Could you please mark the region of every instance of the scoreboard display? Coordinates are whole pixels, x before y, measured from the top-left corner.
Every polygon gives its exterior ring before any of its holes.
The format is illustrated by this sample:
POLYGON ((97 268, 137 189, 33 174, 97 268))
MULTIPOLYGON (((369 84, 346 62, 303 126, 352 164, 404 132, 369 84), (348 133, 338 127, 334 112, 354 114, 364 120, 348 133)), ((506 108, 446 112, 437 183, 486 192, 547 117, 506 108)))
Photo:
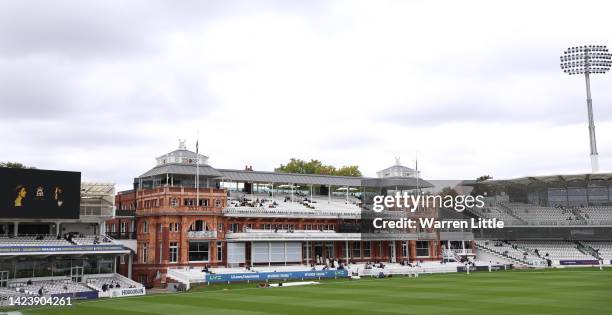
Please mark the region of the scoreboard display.
POLYGON ((0 168, 0 218, 29 218, 52 219, 79 219, 81 172, 58 171, 31 169, 0 168))

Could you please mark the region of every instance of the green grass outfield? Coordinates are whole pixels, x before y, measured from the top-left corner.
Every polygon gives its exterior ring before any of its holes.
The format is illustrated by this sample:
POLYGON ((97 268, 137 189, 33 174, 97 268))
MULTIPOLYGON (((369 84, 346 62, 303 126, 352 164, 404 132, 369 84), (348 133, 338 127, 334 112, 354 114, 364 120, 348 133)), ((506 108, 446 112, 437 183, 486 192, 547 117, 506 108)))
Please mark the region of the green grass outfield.
POLYGON ((247 315, 268 314, 315 314, 319 315, 370 314, 531 314, 612 314, 612 268, 601 271, 596 268, 570 268, 572 269, 489 272, 474 272, 470 274, 437 274, 417 278, 397 277, 382 279, 365 278, 354 281, 331 281, 316 285, 293 287, 261 289, 254 284, 243 284, 231 285, 228 290, 221 286, 213 286, 195 292, 85 301, 70 307, 42 308, 23 311, 27 314, 84 314, 88 315, 151 314, 176 315, 199 314, 247 315))

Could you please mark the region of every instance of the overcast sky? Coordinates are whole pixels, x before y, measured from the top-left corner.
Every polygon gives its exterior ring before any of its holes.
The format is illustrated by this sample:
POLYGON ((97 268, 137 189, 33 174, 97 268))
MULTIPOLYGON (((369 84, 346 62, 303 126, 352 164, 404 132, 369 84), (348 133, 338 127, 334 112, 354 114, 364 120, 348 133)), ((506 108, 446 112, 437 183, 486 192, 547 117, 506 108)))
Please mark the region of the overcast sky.
MULTIPOLYGON (((485 173, 497 178, 558 173, 582 173, 590 171, 584 78, 562 74, 558 57, 567 46, 590 44, 612 45, 611 2, 509 1, 255 1, 42 1, 4 0, 0 2, 0 133, 0 161, 17 161, 40 168, 82 171, 84 181, 116 182, 119 189, 128 188, 133 178, 154 167, 155 157, 175 149, 182 137, 193 150, 199 130, 200 152, 210 156, 211 165, 218 168, 243 168, 246 163, 256 170, 271 170, 291 158, 316 158, 335 166, 357 164, 367 176, 394 163, 395 155, 412 168, 417 150, 423 177, 433 179, 472 179, 485 173)), ((612 81, 611 75, 595 75, 592 85, 601 170, 612 171, 612 81)))

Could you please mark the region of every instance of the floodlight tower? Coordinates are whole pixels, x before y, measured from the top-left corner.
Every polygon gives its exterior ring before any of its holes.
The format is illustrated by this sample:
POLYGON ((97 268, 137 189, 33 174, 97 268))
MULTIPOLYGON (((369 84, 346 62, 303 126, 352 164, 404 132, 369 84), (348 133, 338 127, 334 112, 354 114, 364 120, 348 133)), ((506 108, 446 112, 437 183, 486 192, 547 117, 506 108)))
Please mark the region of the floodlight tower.
POLYGON ((564 72, 570 75, 584 74, 586 84, 588 117, 589 123, 590 153, 592 172, 595 173, 599 171, 599 166, 592 106, 590 86, 590 73, 604 73, 610 70, 612 62, 612 54, 609 53, 607 47, 602 45, 589 45, 587 46, 581 46, 571 47, 566 50, 560 58, 561 62, 560 65, 564 72))

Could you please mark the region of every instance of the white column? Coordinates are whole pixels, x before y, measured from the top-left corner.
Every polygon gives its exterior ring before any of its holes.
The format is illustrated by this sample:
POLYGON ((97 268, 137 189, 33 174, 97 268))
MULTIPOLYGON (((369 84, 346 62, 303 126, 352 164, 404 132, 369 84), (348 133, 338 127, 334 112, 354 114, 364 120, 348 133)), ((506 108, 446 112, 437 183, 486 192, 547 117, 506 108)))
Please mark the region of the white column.
POLYGON ((312 202, 313 198, 313 186, 311 183, 310 188, 310 192, 311 198, 310 198, 312 202))
POLYGON ((295 184, 291 183, 291 201, 293 204, 294 200, 294 185, 295 184))
POLYGON ((14 236, 18 236, 18 227, 19 223, 18 222, 14 222, 14 236))
POLYGON ((346 253, 345 255, 346 261, 347 266, 349 262, 349 243, 347 239, 345 244, 346 246, 346 253))
POLYGON ((133 254, 130 252, 128 256, 128 276, 126 276, 130 279, 132 279, 132 268, 133 258, 133 254))
POLYGON ((332 202, 331 201, 331 193, 332 185, 329 185, 328 190, 328 203, 332 202))
POLYGON ((349 186, 346 186, 346 203, 348 203, 349 195, 349 186))
POLYGON ((104 221, 98 223, 99 225, 99 235, 106 235, 106 225, 104 221))

